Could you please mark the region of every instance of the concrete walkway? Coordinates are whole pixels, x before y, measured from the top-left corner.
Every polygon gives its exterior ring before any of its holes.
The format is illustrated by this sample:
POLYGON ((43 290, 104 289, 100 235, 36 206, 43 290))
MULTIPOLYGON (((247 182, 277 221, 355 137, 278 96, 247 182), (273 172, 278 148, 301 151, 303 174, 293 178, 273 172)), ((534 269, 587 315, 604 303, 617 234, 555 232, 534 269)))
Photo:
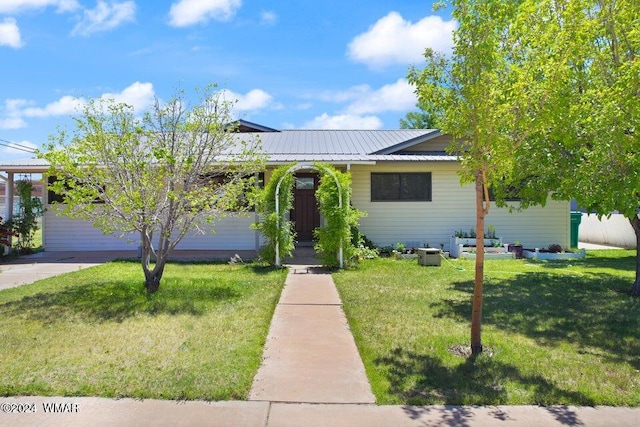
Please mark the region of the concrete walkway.
MULTIPOLYGON (((266 427, 289 426, 329 427, 334 426, 408 426, 461 426, 465 427, 514 426, 535 426, 640 427, 640 408, 585 407, 493 406, 472 407, 452 406, 376 406, 359 356, 343 312, 340 300, 330 275, 313 266, 314 260, 309 250, 297 251, 295 258, 288 260, 290 271, 279 304, 276 309, 265 348, 263 364, 255 378, 249 401, 224 401, 220 402, 113 399, 89 397, 0 397, 0 426, 20 427, 25 426, 58 427, 94 426, 103 427, 152 425, 157 426, 229 426, 266 427)), ((92 253, 61 256, 59 252, 54 263, 75 269, 99 263, 92 253)), ((25 266, 24 270, 14 270, 14 274, 28 280, 56 272, 31 259, 13 264, 25 266)), ((5 268, 10 264, 0 264, 0 283, 11 275, 5 268)), ((194 254, 185 254, 186 259, 197 259, 194 254)))
POLYGON ((421 427, 449 426, 472 427, 558 427, 565 426, 606 427, 640 427, 640 408, 585 407, 494 406, 488 407, 430 406, 386 406, 347 404, 306 404, 234 401, 213 402, 191 401, 181 402, 156 400, 112 399, 85 397, 0 397, 0 426, 7 427, 37 426, 42 427, 130 427, 146 426, 163 427, 186 426, 273 427, 331 427, 335 426, 354 427, 421 427), (13 413, 7 413, 12 406, 16 407, 13 413), (18 413, 18 404, 22 413, 18 413))
POLYGON ((275 310, 263 355, 263 362, 254 380, 249 400, 256 401, 312 403, 371 404, 375 402, 364 368, 342 308, 342 304, 330 273, 315 265, 291 264, 279 303, 275 310))

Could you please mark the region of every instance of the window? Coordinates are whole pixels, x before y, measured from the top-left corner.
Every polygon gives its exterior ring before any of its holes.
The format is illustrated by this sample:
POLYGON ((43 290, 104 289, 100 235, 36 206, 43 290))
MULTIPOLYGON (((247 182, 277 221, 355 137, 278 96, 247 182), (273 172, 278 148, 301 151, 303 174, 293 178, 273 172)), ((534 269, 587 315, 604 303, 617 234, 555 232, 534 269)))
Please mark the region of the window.
MULTIPOLYGON (((59 194, 53 191, 49 188, 47 192, 47 200, 48 204, 61 204, 66 203, 64 194, 59 194)), ((48 187, 52 186, 57 180, 57 176, 48 176, 47 181, 48 179, 48 187)), ((99 204, 103 204, 105 203, 103 199, 98 197, 91 203, 99 204)), ((105 188, 103 185, 102 189, 102 193, 104 193, 105 188)), ((69 188, 66 184, 64 188, 69 188)))
MULTIPOLYGON (((508 186, 505 190, 505 195, 504 202, 517 202, 522 199, 518 196, 520 189, 514 186, 508 186)), ((490 186, 488 190, 489 196, 490 201, 496 201, 494 189, 490 186)))
POLYGON ((295 177, 295 188, 299 190, 313 190, 315 187, 315 181, 313 177, 295 177))
POLYGON ((432 187, 431 178, 431 172, 427 173, 371 173, 371 201, 431 201, 432 197, 431 191, 432 187))
MULTIPOLYGON (((236 201, 237 205, 229 210, 234 211, 238 211, 242 210, 255 211, 255 206, 251 205, 248 197, 246 193, 250 191, 249 185, 264 188, 264 173, 260 171, 260 173, 242 176, 244 190, 243 194, 239 195, 236 201)), ((199 185, 204 186, 208 186, 214 189, 228 183, 233 177, 233 176, 223 172, 211 172, 199 175, 199 185)))

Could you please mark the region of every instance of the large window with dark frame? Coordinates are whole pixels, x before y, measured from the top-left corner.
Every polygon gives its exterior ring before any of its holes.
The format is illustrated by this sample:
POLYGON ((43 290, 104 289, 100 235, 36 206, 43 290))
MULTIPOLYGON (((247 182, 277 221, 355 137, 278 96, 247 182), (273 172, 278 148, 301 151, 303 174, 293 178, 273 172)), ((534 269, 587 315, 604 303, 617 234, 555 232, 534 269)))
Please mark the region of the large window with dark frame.
POLYGON ((390 201, 432 201, 432 181, 430 172, 420 172, 418 173, 371 173, 371 202, 390 201))

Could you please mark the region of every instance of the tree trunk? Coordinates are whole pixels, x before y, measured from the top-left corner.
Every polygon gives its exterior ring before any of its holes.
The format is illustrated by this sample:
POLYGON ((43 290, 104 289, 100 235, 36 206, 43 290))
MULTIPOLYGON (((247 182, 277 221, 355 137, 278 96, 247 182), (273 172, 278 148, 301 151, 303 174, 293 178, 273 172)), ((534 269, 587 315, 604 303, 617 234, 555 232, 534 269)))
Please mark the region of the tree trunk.
POLYGON ((634 230, 636 237, 636 273, 634 285, 631 289, 631 295, 636 296, 640 296, 640 219, 637 215, 629 220, 634 230))
POLYGON ((156 258, 154 267, 151 270, 151 258, 152 250, 150 237, 145 232, 141 233, 142 251, 141 263, 145 277, 145 288, 148 293, 154 293, 159 289, 160 283, 164 270, 167 258, 167 254, 161 251, 156 252, 156 258))
POLYGON ((472 355, 479 355, 483 350, 481 335, 481 327, 483 296, 484 255, 484 224, 485 210, 483 202, 484 200, 484 185, 482 175, 478 173, 475 180, 476 206, 476 249, 475 276, 472 308, 471 331, 471 345, 472 355))
POLYGON ((150 271, 145 269, 145 287, 147 292, 151 294, 156 292, 159 288, 160 282, 163 274, 165 263, 166 262, 162 261, 161 265, 159 260, 157 260, 154 269, 150 271))

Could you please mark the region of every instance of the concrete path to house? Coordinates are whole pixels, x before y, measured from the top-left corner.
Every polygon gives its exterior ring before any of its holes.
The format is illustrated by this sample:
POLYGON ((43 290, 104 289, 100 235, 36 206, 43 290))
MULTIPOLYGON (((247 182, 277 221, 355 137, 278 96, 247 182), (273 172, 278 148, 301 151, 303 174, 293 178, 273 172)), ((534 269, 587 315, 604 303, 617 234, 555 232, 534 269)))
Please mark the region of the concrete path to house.
MULTIPOLYGON (((32 396, 0 397, 0 426, 14 427, 33 426, 49 427, 112 426, 241 426, 254 427, 299 426, 320 427, 343 426, 355 427, 376 426, 462 426, 466 427, 513 426, 557 427, 564 426, 609 427, 640 427, 640 408, 586 407, 560 406, 543 407, 537 406, 380 406, 375 404, 363 367, 345 318, 339 297, 329 274, 314 266, 315 260, 308 249, 296 252, 296 258, 287 260, 290 271, 271 325, 261 367, 255 378, 249 401, 222 401, 218 402, 115 399, 88 397, 38 397, 32 396)), ((59 258, 55 264, 78 264, 73 269, 100 263, 113 257, 92 258, 93 252, 59 258)), ((182 259, 200 259, 197 254, 184 254, 182 259)), ((39 266, 32 260, 18 265, 39 266)), ((114 258, 125 258, 120 251, 114 258)))
POLYGON ((263 355, 263 362, 255 378, 249 397, 250 401, 288 402, 317 404, 322 403, 347 404, 374 404, 375 400, 360 357, 343 311, 341 301, 330 273, 320 267, 313 257, 313 248, 298 248, 295 260, 288 261, 289 272, 280 299, 273 316, 263 355))

